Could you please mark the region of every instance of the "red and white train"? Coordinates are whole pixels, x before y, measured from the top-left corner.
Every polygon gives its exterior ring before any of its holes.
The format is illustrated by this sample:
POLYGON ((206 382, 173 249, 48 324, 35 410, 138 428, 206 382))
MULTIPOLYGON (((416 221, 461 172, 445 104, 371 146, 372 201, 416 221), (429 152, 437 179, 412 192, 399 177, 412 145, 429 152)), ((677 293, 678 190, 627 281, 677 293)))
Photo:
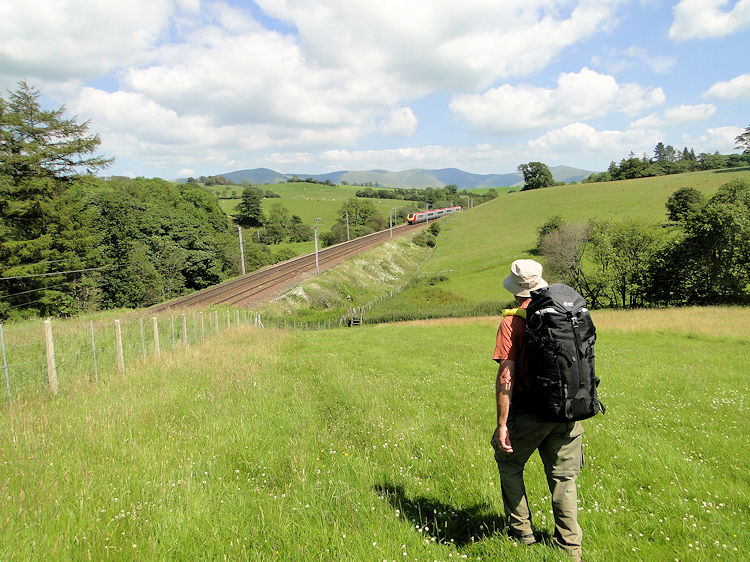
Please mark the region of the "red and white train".
POLYGON ((407 214, 407 222, 410 224, 414 224, 430 220, 437 219, 448 214, 462 211, 462 206, 454 206, 440 209, 435 209, 407 214))

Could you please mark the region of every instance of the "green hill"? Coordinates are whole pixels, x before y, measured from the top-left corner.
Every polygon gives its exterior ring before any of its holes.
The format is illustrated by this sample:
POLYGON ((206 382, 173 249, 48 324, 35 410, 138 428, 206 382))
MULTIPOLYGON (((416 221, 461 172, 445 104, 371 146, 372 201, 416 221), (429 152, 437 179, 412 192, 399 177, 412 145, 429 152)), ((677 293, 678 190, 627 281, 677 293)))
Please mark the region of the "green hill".
MULTIPOLYGON (((263 209, 266 214, 272 205, 277 202, 283 203, 291 213, 299 216, 304 224, 313 225, 316 218, 321 218, 321 223, 327 231, 336 222, 339 210, 345 200, 355 196, 357 191, 363 188, 356 186, 330 185, 302 182, 282 183, 261 186, 264 191, 271 191, 278 194, 281 198, 267 198, 263 200, 263 209)), ((407 201, 387 199, 367 199, 374 204, 379 213, 387 219, 392 208, 398 208, 408 205, 407 201)), ((220 206, 227 214, 232 215, 240 199, 220 199, 220 206)), ((239 196, 242 190, 241 185, 229 189, 239 196)), ((217 186, 216 192, 221 193, 225 186, 217 186)))
POLYGON ((614 182, 568 185, 523 192, 507 193, 490 202, 455 216, 445 223, 434 255, 421 271, 426 274, 449 271, 448 280, 441 284, 442 289, 470 302, 480 302, 490 300, 508 300, 509 296, 500 285, 512 261, 520 257, 528 257, 536 242, 536 229, 550 216, 559 215, 568 220, 579 220, 628 217, 657 221, 666 220, 664 203, 672 193, 683 186, 692 186, 707 195, 713 194, 719 186, 739 177, 750 180, 750 169, 709 171, 614 182))

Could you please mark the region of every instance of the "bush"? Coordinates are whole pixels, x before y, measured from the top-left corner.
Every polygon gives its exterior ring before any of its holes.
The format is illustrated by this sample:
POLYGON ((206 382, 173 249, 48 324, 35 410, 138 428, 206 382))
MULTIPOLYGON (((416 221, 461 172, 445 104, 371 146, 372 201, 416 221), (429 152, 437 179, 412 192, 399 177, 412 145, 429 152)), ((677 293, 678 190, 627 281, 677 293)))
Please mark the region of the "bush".
POLYGON ((436 244, 436 236, 435 236, 426 230, 424 230, 417 235, 411 240, 417 245, 423 247, 434 247, 436 244))
POLYGON ((537 229, 537 242, 533 253, 542 254, 542 244, 544 239, 551 233, 560 230, 564 223, 563 218, 559 215, 555 215, 550 217, 541 225, 537 229))
POLYGON ((705 198, 701 192, 692 187, 687 186, 679 189, 670 196, 665 204, 669 220, 677 222, 686 219, 688 215, 700 208, 705 202, 705 198))

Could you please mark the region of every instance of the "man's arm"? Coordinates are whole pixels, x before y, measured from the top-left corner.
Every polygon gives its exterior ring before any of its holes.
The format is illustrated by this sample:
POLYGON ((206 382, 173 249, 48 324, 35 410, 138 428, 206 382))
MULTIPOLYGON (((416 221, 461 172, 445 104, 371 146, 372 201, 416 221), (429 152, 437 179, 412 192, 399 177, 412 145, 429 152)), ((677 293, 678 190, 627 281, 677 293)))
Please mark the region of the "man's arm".
POLYGON ((512 393, 515 370, 515 361, 507 359, 503 359, 500 363, 496 381, 496 392, 498 435, 498 441, 502 450, 507 453, 512 453, 513 451, 508 434, 507 423, 512 393))

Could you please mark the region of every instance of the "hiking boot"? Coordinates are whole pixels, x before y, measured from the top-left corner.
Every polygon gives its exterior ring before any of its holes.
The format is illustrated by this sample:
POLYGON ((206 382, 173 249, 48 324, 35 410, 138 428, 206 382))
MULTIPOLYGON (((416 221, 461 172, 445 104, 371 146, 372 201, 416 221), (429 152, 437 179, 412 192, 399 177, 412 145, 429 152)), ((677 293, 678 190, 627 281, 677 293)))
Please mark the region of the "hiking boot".
POLYGON ((530 546, 535 544, 538 542, 533 534, 527 534, 523 535, 511 532, 509 535, 511 538, 527 546, 530 546))

